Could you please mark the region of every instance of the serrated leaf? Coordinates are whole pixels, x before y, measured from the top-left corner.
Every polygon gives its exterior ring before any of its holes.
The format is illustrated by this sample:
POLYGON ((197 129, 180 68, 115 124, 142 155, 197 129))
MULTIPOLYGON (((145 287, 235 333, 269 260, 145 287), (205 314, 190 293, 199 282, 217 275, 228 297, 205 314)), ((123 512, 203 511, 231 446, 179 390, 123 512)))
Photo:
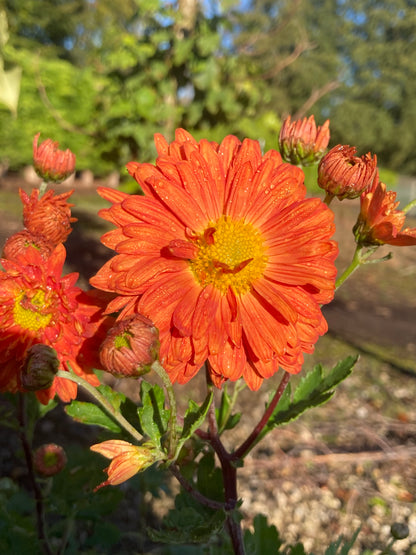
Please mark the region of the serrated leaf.
POLYGON ((90 425, 96 425, 116 433, 120 433, 121 431, 120 427, 99 407, 92 403, 76 401, 72 401, 71 404, 65 407, 65 412, 76 421, 90 425))
POLYGON ((287 387, 263 431, 258 437, 256 443, 266 435, 273 428, 298 418, 306 410, 323 404, 329 400, 335 392, 335 387, 351 374, 353 368, 358 359, 358 356, 353 357, 351 356, 340 362, 327 374, 324 374, 321 365, 316 365, 313 370, 306 375, 301 381, 295 391, 292 399, 291 392, 291 387, 287 387))
POLYGON ((141 388, 141 394, 142 406, 137 411, 143 432, 158 446, 161 447, 160 438, 166 433, 170 414, 170 410, 165 409, 165 397, 163 389, 157 385, 152 385, 147 382, 143 382, 141 388))
POLYGON ((244 544, 247 552, 251 555, 262 555, 267 553, 269 555, 277 555, 282 544, 280 540, 277 528, 273 525, 268 524, 266 516, 259 514, 254 519, 253 526, 254 524, 254 533, 246 529, 244 536, 244 544))
POLYGON ((215 534, 221 531, 225 521, 226 516, 224 511, 215 511, 201 505, 196 501, 187 493, 182 492, 175 497, 175 508, 170 510, 163 523, 163 529, 158 530, 150 528, 147 529, 150 537, 153 541, 176 544, 205 543, 215 534))

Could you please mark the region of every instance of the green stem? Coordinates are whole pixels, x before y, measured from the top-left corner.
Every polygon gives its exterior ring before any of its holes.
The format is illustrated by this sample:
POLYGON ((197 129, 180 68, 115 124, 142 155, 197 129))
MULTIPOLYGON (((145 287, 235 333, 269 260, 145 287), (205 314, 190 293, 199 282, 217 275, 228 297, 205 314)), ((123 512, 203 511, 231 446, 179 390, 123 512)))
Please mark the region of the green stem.
POLYGON ((170 415, 168 427, 168 436, 169 440, 168 447, 168 454, 169 458, 174 457, 176 452, 177 436, 177 405, 172 383, 169 376, 161 364, 156 360, 152 365, 152 370, 154 370, 163 382, 168 396, 170 411, 170 415))
POLYGON ((72 372, 64 371, 58 371, 56 376, 60 378, 67 379, 76 383, 89 393, 124 429, 138 442, 142 442, 142 436, 124 417, 119 411, 114 408, 104 395, 101 394, 95 387, 79 376, 72 372))
POLYGON ((42 182, 39 187, 39 199, 43 196, 46 191, 48 184, 47 182, 43 181, 42 182))
POLYGON ((363 247, 358 245, 355 250, 353 258, 349 266, 343 273, 336 281, 336 289, 338 289, 358 268, 362 263, 361 253, 363 247))
POLYGON ((367 247, 367 251, 363 252, 363 245, 357 245, 353 258, 348 268, 344 272, 336 281, 336 289, 337 289, 357 270, 360 265, 376 263, 388 260, 392 257, 391 253, 381 258, 372 260, 367 259, 378 249, 379 245, 375 245, 367 247))
POLYGON ((333 194, 327 192, 323 202, 328 206, 329 206, 332 201, 335 197, 333 194))
POLYGON ((414 199, 414 200, 410 202, 403 208, 403 212, 405 213, 409 212, 412 208, 416 206, 416 199, 414 199))

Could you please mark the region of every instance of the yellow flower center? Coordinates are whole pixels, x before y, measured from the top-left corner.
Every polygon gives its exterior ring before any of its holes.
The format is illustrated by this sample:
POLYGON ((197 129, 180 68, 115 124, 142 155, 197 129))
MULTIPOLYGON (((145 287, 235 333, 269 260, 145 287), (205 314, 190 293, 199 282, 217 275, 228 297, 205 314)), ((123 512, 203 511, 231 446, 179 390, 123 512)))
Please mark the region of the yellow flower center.
POLYGON ((220 290, 222 294, 226 294, 230 286, 236 294, 244 294, 250 290, 252 282, 262 276, 267 262, 266 249, 263 238, 259 232, 250 224, 241 221, 234 221, 223 215, 216 223, 209 226, 201 237, 197 239, 198 252, 195 258, 190 261, 191 269, 196 279, 201 286, 206 286, 210 284, 220 290))
POLYGON ((45 303, 45 292, 41 289, 31 291, 21 291, 16 298, 14 308, 13 310, 14 322, 22 328, 34 331, 41 329, 47 326, 52 318, 52 314, 48 311, 50 306, 49 303, 45 303))

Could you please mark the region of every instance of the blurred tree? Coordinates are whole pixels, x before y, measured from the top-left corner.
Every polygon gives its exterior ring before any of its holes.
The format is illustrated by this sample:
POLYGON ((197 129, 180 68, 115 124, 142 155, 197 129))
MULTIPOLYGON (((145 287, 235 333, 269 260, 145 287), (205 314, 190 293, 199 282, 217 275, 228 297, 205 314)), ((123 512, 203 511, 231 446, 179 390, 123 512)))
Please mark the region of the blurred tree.
POLYGON ((233 16, 235 23, 234 42, 242 61, 253 68, 253 77, 257 82, 261 82, 266 92, 263 96, 263 105, 273 109, 282 116, 290 113, 296 118, 305 116, 313 107, 316 112, 316 102, 339 86, 342 67, 339 52, 341 45, 339 38, 346 24, 337 13, 337 3, 332 0, 252 0, 244 10, 234 10, 233 16))
MULTIPOLYGON (((14 33, 12 42, 16 59, 22 59, 27 69, 21 95, 28 95, 26 101, 25 122, 20 121, 20 113, 14 126, 13 145, 19 125, 33 134, 39 130, 59 140, 63 130, 72 135, 78 135, 85 157, 78 158, 78 166, 89 157, 93 170, 99 173, 122 165, 130 159, 148 160, 154 157, 153 134, 159 131, 172 138, 175 127, 185 127, 196 134, 219 140, 227 133, 249 134, 275 147, 280 122, 273 112, 259 109, 263 101, 262 89, 253 82, 249 67, 240 63, 238 57, 225 43, 223 30, 229 25, 226 12, 213 11, 208 17, 200 0, 180 0, 171 3, 159 0, 128 0, 120 5, 109 0, 96 1, 76 0, 54 4, 49 0, 28 4, 28 12, 17 2, 2 0, 11 6, 14 33), (60 13, 65 15, 72 5, 72 23, 67 26, 61 24, 61 31, 65 39, 58 39, 50 30, 60 13), (71 71, 68 61, 73 69, 74 93, 67 89, 62 97, 62 81, 67 82, 71 71), (87 76, 83 83, 84 104, 80 105, 78 84, 82 75, 87 76), (37 19, 34 3, 45 12, 55 12, 37 19), (51 134, 49 125, 54 119, 58 131, 51 134), (34 130, 34 122, 41 120, 44 125, 34 130), (53 62, 53 72, 49 73, 48 64, 53 62), (35 110, 31 115, 29 105, 35 110)), ((27 148, 10 155, 12 164, 17 165, 27 148)), ((29 142, 26 132, 18 140, 29 142)), ((6 116, 0 112, 0 125, 6 116)))
POLYGON ((185 127, 196 135, 218 140, 229 133, 260 139, 265 148, 276 147, 281 118, 290 112, 295 118, 315 113, 318 124, 330 116, 333 145, 337 142, 356 144, 365 151, 377 151, 383 164, 404 171, 416 171, 414 127, 416 123, 416 62, 413 53, 416 31, 416 0, 222 0, 126 0, 119 2, 103 0, 0 0, 0 8, 5 6, 10 25, 10 39, 3 52, 9 62, 23 68, 21 97, 16 121, 0 105, 1 157, 7 156, 14 168, 29 162, 31 137, 38 131, 63 142, 78 154, 78 168, 90 167, 98 174, 122 167, 129 159, 148 160, 154 157, 153 134, 159 131, 172 138, 175 127, 185 127))
POLYGON ((348 26, 348 31, 343 38, 347 74, 344 81, 345 85, 338 95, 333 96, 331 110, 331 126, 335 140, 360 145, 363 152, 371 150, 377 152, 380 162, 390 168, 406 173, 416 173, 416 159, 414 153, 416 149, 416 59, 415 55, 416 43, 416 2, 412 0, 350 0, 340 3, 340 14, 348 26))

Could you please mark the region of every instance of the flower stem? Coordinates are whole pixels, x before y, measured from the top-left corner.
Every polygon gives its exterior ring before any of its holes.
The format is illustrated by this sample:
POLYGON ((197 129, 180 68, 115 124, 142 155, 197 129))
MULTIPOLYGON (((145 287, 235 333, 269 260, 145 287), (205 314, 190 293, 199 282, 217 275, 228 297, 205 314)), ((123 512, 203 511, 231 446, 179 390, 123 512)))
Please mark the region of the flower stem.
POLYGON ((361 265, 372 263, 376 263, 388 260, 390 259, 392 255, 391 253, 381 258, 373 260, 367 260, 377 249, 380 245, 375 245, 368 247, 364 253, 362 245, 357 245, 353 258, 348 268, 344 272, 336 281, 336 289, 338 289, 359 267, 361 265))
POLYGON ((99 392, 97 388, 93 386, 88 382, 79 376, 72 372, 64 371, 58 371, 56 376, 60 378, 67 379, 76 383, 89 393, 124 429, 137 441, 141 442, 143 438, 139 433, 123 416, 120 411, 116 410, 106 398, 106 397, 99 392))
POLYGON ((354 253, 353 259, 348 267, 343 273, 336 281, 336 290, 358 269, 362 262, 361 256, 362 248, 363 247, 358 245, 354 253))
POLYGON ((403 212, 405 213, 409 212, 412 208, 416 206, 416 199, 414 199, 414 200, 410 202, 403 208, 403 212))
POLYGON ((328 207, 334 198, 334 195, 330 193, 327 192, 323 202, 324 202, 328 207))
POLYGON ((170 412, 170 415, 168 427, 168 454, 169 458, 173 458, 176 452, 177 438, 177 405, 172 383, 167 373, 161 364, 156 360, 152 365, 152 370, 155 371, 162 381, 166 390, 168 396, 170 412))
POLYGON ((26 414, 26 394, 19 393, 18 417, 20 426, 20 439, 22 444, 31 485, 34 493, 36 505, 37 531, 38 537, 45 555, 51 555, 53 553, 48 540, 45 527, 45 520, 43 495, 35 476, 33 462, 31 447, 26 432, 27 427, 26 414))
POLYGON ((214 500, 208 498, 195 489, 192 485, 181 473, 177 465, 173 464, 169 466, 169 469, 173 475, 177 478, 182 487, 200 503, 210 508, 217 510, 225 510, 225 504, 221 502, 214 500))
POLYGON ((290 380, 290 373, 285 372, 272 400, 268 406, 261 419, 248 437, 232 455, 232 460, 236 461, 243 458, 255 445, 259 441, 261 433, 265 427, 285 390, 290 380))
POLYGON ((245 555, 245 551, 241 526, 239 521, 234 518, 234 512, 237 502, 237 469, 231 459, 231 455, 225 448, 219 436, 215 412, 215 404, 213 400, 209 408, 208 413, 209 440, 220 461, 223 477, 225 504, 224 508, 227 512, 226 524, 226 528, 231 539, 235 555, 245 555))

